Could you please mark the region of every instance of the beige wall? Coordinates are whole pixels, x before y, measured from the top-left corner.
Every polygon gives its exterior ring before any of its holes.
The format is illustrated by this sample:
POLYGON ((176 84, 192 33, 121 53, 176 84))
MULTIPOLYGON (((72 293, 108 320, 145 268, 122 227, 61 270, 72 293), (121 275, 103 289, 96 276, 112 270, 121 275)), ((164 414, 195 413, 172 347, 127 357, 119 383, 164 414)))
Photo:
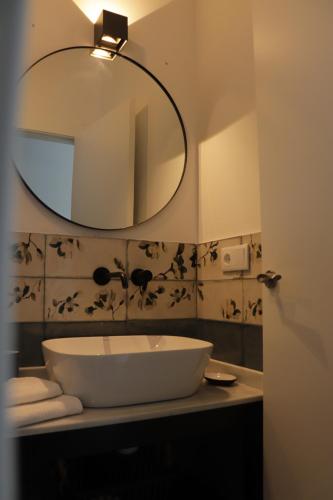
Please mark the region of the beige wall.
MULTIPOLYGON (((125 52, 144 64, 156 74, 171 92, 184 118, 189 142, 189 152, 187 172, 179 191, 169 206, 149 222, 131 230, 107 232, 114 237, 199 241, 205 241, 260 231, 260 213, 253 60, 252 26, 250 0, 212 0, 208 2, 201 0, 145 0, 141 2, 101 0, 56 0, 30 0, 25 61, 25 67, 41 56, 60 47, 92 43, 92 22, 103 7, 128 15, 130 40, 125 52), (197 172, 197 159, 201 164, 197 172), (195 133, 198 125, 198 141, 195 133)), ((19 231, 56 232, 77 234, 94 232, 66 223, 46 210, 17 182, 13 229, 19 231)))
POLYGON ((259 182, 257 144, 257 126, 256 122, 253 47, 251 0, 212 0, 208 1, 196 0, 196 19, 198 102, 199 196, 199 242, 221 239, 242 234, 259 232, 261 228, 260 215, 259 182))
POLYGON ((171 2, 160 0, 143 0, 139 2, 120 1, 116 2, 110 1, 76 0, 76 4, 70 0, 29 0, 24 65, 26 67, 41 56, 62 47, 76 45, 90 45, 93 41, 93 25, 83 12, 86 12, 93 20, 95 12, 103 7, 129 16, 129 42, 126 47, 125 53, 142 63, 160 79, 174 98, 182 114, 187 130, 189 145, 188 165, 184 180, 179 191, 168 207, 153 219, 136 228, 120 231, 100 232, 84 229, 61 220, 46 209, 28 193, 18 180, 15 184, 12 227, 14 231, 28 231, 48 233, 81 234, 96 234, 115 237, 193 242, 197 240, 197 180, 194 95, 193 79, 195 55, 193 49, 195 12, 192 0, 175 0, 171 2), (170 26, 172 26, 172 37, 170 37, 170 26))

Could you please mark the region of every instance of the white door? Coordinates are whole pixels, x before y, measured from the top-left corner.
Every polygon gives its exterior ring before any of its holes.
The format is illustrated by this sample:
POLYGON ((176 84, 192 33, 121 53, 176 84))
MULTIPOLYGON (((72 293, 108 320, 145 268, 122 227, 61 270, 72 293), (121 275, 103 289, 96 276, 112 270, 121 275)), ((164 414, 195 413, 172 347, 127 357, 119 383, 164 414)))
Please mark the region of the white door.
POLYGON ((253 0, 253 11, 260 163, 264 267, 282 274, 282 280, 276 290, 264 292, 264 380, 265 500, 331 500, 333 496, 333 217, 333 2, 329 0, 253 0))

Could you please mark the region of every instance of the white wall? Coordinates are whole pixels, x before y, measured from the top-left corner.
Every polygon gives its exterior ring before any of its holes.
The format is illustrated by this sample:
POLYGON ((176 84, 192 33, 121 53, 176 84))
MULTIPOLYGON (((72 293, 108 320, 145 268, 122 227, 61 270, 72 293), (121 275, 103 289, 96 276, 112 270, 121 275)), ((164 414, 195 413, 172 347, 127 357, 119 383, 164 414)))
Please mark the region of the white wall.
POLYGON ((125 53, 142 63, 160 79, 174 98, 186 124, 189 144, 188 167, 182 184, 175 198, 161 213, 151 220, 133 229, 118 231, 102 232, 89 230, 67 223, 51 213, 39 204, 17 180, 15 187, 15 209, 12 225, 13 231, 31 231, 48 233, 85 234, 126 238, 148 239, 192 242, 197 240, 197 175, 196 158, 194 78, 194 62, 195 54, 193 48, 195 11, 192 0, 175 0, 171 2, 160 0, 143 0, 139 3, 126 1, 106 2, 59 0, 30 0, 28 6, 27 35, 24 67, 51 51, 62 47, 74 45, 90 45, 93 41, 93 25, 76 4, 89 14, 102 6, 128 16, 130 21, 129 32, 130 41, 126 46, 125 53), (172 38, 169 34, 172 25, 172 38))
POLYGON ((72 211, 72 216, 74 220, 87 226, 105 228, 112 227, 125 227, 133 225, 134 185, 134 133, 134 104, 131 100, 127 100, 107 113, 101 118, 79 132, 75 139, 75 146, 73 176, 72 211))
POLYGON ((259 183, 255 102, 252 18, 251 0, 212 0, 208 1, 197 0, 196 32, 197 48, 198 117, 199 163, 199 242, 207 241, 261 231, 260 212, 259 183))
POLYGON ((333 404, 332 391, 333 369, 332 271, 333 233, 331 218, 333 211, 333 91, 333 3, 328 0, 253 0, 260 163, 260 177, 262 185, 263 252, 264 266, 282 274, 279 288, 272 292, 265 290, 264 301, 264 354, 265 500, 329 500, 333 498, 333 404))

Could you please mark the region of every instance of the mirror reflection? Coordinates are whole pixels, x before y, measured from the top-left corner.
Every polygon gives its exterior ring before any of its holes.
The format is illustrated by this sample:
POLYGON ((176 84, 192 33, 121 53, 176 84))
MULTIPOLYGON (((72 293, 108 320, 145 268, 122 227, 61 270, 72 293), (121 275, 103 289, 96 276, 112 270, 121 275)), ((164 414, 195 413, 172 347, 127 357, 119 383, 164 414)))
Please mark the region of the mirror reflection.
POLYGON ((19 114, 13 160, 23 180, 33 194, 49 208, 61 216, 76 223, 93 228, 110 229, 129 227, 147 220, 161 210, 175 194, 183 176, 186 157, 186 142, 181 119, 173 102, 153 77, 130 60, 119 56, 112 61, 90 57, 91 47, 66 49, 52 54, 35 64, 25 75, 21 81, 19 114))

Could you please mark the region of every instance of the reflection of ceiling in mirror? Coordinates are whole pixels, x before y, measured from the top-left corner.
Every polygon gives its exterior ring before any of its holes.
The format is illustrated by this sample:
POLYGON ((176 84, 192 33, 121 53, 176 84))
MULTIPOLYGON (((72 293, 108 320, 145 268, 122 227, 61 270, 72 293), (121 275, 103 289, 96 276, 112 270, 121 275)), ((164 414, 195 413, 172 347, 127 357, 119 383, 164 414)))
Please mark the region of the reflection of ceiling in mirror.
MULTIPOLYGON (((73 137, 74 149, 72 171, 71 220, 86 226, 107 229, 127 227, 143 222, 159 212, 169 201, 177 190, 184 171, 185 155, 183 130, 174 106, 162 88, 144 70, 120 57, 111 62, 89 57, 90 48, 77 48, 53 54, 32 67, 22 80, 18 127, 22 130, 57 137, 73 137)), ((33 193, 55 212, 68 218, 66 210, 50 204, 50 197, 47 192, 41 194, 40 186, 50 186, 49 178, 53 176, 58 162, 52 149, 52 162, 44 160, 46 165, 40 165, 39 170, 44 178, 38 180, 30 175, 29 166, 24 160, 24 155, 14 155, 18 170, 33 193)))
POLYGON ((52 58, 52 62, 46 59, 33 68, 25 79, 23 91, 26 96, 21 103, 20 114, 20 128, 48 131, 52 133, 74 136, 80 130, 101 117, 112 109, 117 107, 122 100, 127 100, 129 95, 135 98, 137 114, 143 108, 153 102, 161 111, 155 119, 167 121, 166 113, 177 121, 177 117, 167 97, 157 84, 145 73, 123 59, 117 58, 114 62, 105 61, 87 57, 86 51, 75 50, 71 52, 55 54, 52 58))

